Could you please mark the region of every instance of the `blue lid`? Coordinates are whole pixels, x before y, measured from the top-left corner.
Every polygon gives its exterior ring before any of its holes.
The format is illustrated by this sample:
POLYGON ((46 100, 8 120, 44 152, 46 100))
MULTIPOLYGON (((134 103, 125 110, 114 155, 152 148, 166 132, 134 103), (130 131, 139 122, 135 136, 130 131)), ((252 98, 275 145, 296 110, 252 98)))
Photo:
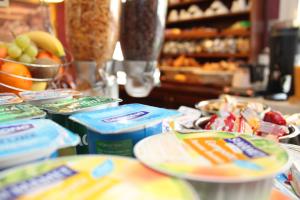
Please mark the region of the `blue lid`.
POLYGON ((79 142, 79 137, 54 122, 50 120, 44 119, 37 119, 35 120, 27 120, 8 123, 2 124, 0 126, 0 160, 14 157, 23 154, 27 154, 30 152, 38 152, 42 150, 52 148, 55 152, 55 150, 66 147, 71 146, 77 145, 79 142))
POLYGON ((96 111, 75 114, 70 117, 70 119, 79 123, 85 126, 90 129, 103 134, 111 134, 123 132, 132 129, 140 127, 144 129, 146 125, 156 122, 158 122, 169 117, 175 116, 181 114, 175 110, 171 110, 154 107, 141 104, 129 104, 96 111))

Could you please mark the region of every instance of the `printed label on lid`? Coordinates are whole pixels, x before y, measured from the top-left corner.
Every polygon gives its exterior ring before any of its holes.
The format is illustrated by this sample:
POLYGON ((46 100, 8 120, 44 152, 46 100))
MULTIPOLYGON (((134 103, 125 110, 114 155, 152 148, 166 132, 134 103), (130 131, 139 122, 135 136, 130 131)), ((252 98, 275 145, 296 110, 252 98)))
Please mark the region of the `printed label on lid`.
POLYGON ((46 151, 50 149, 54 151, 61 148, 77 145, 79 142, 79 137, 50 120, 42 119, 38 119, 34 120, 30 120, 11 122, 10 123, 0 124, 0 169, 3 163, 2 159, 6 160, 9 158, 14 159, 14 156, 18 156, 29 153, 34 154, 33 152, 38 153, 41 151, 46 151))
POLYGON ((139 104, 127 104, 116 107, 108 108, 101 110, 94 111, 85 113, 80 113, 72 115, 70 119, 96 132, 104 134, 116 134, 132 130, 145 129, 147 125, 151 124, 160 123, 164 120, 170 117, 178 116, 180 113, 176 111, 139 104))
POLYGON ((236 137, 238 138, 226 139, 223 140, 211 138, 200 138, 184 139, 183 141, 190 147, 201 156, 208 160, 212 164, 217 165, 231 162, 235 160, 247 160, 252 158, 256 158, 268 156, 268 154, 257 148, 241 137, 236 137), (214 151, 214 153, 210 152, 214 151))
POLYGON ((43 118, 46 114, 45 112, 34 106, 29 104, 22 103, 20 104, 0 105, 0 122, 3 122, 15 120, 24 119, 43 118))
POLYGON ((4 93, 0 94, 0 105, 15 104, 23 102, 21 101, 23 100, 16 95, 17 94, 9 93, 4 93))
POLYGON ((148 199, 163 200, 167 199, 178 200, 197 200, 195 193, 186 183, 161 174, 147 168, 135 160, 122 157, 98 156, 78 156, 74 157, 66 157, 39 163, 6 171, 0 173, 0 199, 4 200, 15 199, 67 199, 71 197, 77 197, 80 199, 96 199, 119 200, 128 199, 133 200, 148 199))
POLYGON ((186 134, 178 134, 172 133, 153 136, 145 139, 136 145, 134 151, 136 157, 148 166, 164 173, 190 179, 202 181, 224 182, 239 181, 246 181, 259 179, 268 176, 272 176, 284 169, 289 162, 289 154, 275 142, 262 138, 246 135, 236 135, 231 133, 212 131, 203 132, 186 134))
POLYGON ((15 125, 0 127, 0 136, 6 135, 9 134, 17 133, 29 130, 33 128, 34 128, 33 124, 21 124, 19 125, 15 125))
POLYGON ((48 185, 55 184, 73 176, 77 174, 77 172, 66 166, 61 166, 40 175, 31 178, 5 187, 1 189, 0 190, 0 199, 15 199, 25 194, 29 191, 40 188, 47 187, 48 185))
POLYGON ((89 96, 85 97, 70 99, 58 101, 54 103, 44 104, 41 105, 41 108, 45 109, 51 113, 64 114, 69 114, 87 109, 89 109, 107 105, 111 103, 119 102, 121 101, 120 99, 116 99, 103 97, 96 97, 89 96))
POLYGON ((140 112, 136 112, 120 116, 113 117, 104 119, 102 121, 107 123, 118 122, 130 120, 137 119, 146 115, 150 113, 146 111, 138 111, 140 112))
POLYGON ((56 89, 54 90, 36 91, 29 91, 21 92, 20 95, 25 101, 34 101, 43 100, 58 99, 75 96, 79 96, 82 94, 79 92, 74 90, 66 89, 56 89))

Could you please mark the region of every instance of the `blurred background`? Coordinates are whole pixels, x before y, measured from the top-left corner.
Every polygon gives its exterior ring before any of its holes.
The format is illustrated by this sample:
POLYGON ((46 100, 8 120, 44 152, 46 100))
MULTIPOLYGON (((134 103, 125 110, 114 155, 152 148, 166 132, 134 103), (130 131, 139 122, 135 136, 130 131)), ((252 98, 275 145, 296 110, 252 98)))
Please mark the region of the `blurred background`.
MULTIPOLYGON (((155 81, 155 88, 141 98, 137 98, 129 94, 125 87, 126 79, 124 73, 117 73, 118 90, 117 94, 126 103, 137 102, 169 108, 177 108, 181 105, 193 106, 201 100, 216 98, 221 94, 225 93, 243 96, 255 96, 262 95, 274 100, 285 100, 289 97, 294 95, 299 86, 295 89, 294 67, 298 65, 299 39, 300 4, 298 0, 169 0, 167 5, 166 22, 164 33, 164 40, 157 62, 160 71, 155 74, 156 78, 160 76, 159 81, 155 81)), ((68 3, 78 1, 62 0, 1 0, 0 5, 0 35, 1 41, 10 41, 16 35, 33 30, 43 30, 55 34, 67 49, 71 47, 66 29, 71 26, 66 21, 68 3)), ((61 72, 64 78, 57 82, 58 87, 69 87, 84 90, 95 87, 94 83, 82 80, 81 73, 78 73, 78 66, 73 65, 65 72, 61 72)), ((123 55, 118 42, 112 58, 122 61, 123 55)), ((90 64, 82 71, 88 71, 90 64)), ((94 76, 93 72, 84 76, 94 76)), ((96 20, 90 18, 91 23, 96 20)), ((72 29, 74 35, 76 30, 72 29)))

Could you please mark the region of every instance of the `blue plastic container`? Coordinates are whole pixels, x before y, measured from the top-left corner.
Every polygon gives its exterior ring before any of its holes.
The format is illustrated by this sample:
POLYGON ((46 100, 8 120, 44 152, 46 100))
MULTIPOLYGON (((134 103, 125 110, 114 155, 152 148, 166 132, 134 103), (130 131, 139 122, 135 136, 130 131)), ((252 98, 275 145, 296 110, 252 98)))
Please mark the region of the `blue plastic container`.
POLYGON ((133 156, 133 146, 139 141, 149 136, 161 133, 162 131, 162 122, 163 120, 179 114, 177 111, 170 110, 139 104, 128 104, 117 107, 110 108, 102 110, 84 113, 79 113, 71 116, 70 119, 87 127, 88 131, 88 145, 90 154, 106 154, 128 156, 133 156))
POLYGON ((88 130, 88 136, 89 152, 92 154, 107 154, 127 156, 133 156, 133 148, 136 143, 145 138, 152 135, 159 134, 162 132, 162 124, 160 121, 160 123, 147 127, 141 127, 136 130, 126 132, 122 132, 119 134, 100 134, 97 132, 90 130, 88 130))
POLYGON ((0 142, 1 146, 0 155, 0 169, 4 169, 15 166, 31 162, 36 161, 57 157, 59 149, 67 148, 68 147, 77 145, 79 142, 79 137, 50 120, 44 119, 37 119, 35 120, 27 120, 4 123, 0 124, 0 142))

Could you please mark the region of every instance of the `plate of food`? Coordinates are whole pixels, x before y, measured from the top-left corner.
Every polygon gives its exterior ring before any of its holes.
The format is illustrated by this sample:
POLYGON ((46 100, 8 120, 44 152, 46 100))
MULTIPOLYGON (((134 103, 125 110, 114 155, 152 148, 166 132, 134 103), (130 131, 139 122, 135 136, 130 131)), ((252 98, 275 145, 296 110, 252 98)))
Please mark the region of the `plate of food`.
POLYGON ((299 128, 293 124, 289 123, 285 117, 279 112, 275 111, 269 111, 261 114, 248 107, 238 113, 228 112, 223 111, 223 112, 209 116, 201 117, 193 122, 193 129, 177 129, 177 131, 183 133, 187 133, 203 131, 209 131, 213 130, 231 132, 239 133, 244 134, 256 135, 265 137, 280 141, 280 142, 287 143, 289 139, 293 138, 298 136, 300 132, 299 128))
POLYGON ((224 95, 219 98, 220 99, 215 99, 203 101, 198 102, 195 106, 197 109, 201 110, 203 114, 208 115, 216 114, 217 113, 223 110, 231 112, 236 113, 247 107, 249 107, 255 110, 260 113, 262 113, 266 112, 270 110, 270 106, 257 102, 251 102, 239 100, 229 95, 224 95))

